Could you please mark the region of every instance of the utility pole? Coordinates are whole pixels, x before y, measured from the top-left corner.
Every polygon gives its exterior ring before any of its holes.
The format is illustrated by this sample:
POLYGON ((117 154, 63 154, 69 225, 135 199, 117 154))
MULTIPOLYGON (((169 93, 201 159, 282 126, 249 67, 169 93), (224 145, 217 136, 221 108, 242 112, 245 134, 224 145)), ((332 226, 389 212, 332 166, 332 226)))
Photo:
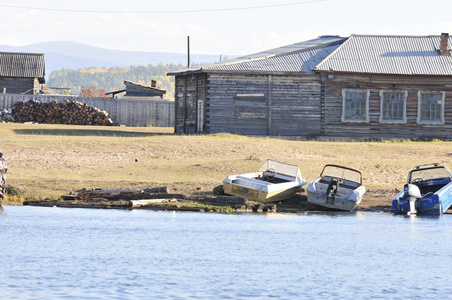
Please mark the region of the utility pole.
POLYGON ((188 57, 187 55, 188 62, 187 66, 189 70, 191 68, 190 53, 190 38, 191 37, 187 36, 187 51, 188 57))

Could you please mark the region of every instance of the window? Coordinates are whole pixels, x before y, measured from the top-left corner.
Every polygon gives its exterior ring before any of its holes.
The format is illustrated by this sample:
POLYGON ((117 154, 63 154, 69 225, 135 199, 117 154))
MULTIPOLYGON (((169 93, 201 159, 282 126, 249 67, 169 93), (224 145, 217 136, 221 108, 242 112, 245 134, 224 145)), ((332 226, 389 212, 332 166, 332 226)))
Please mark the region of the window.
POLYGON ((343 97, 342 114, 341 118, 342 122, 369 122, 369 90, 357 89, 345 89, 342 91, 343 97))
POLYGON ((407 91, 383 90, 380 93, 380 123, 406 123, 406 107, 407 91))
POLYGON ((418 107, 417 124, 445 124, 444 113, 444 108, 445 92, 432 92, 418 91, 418 107))

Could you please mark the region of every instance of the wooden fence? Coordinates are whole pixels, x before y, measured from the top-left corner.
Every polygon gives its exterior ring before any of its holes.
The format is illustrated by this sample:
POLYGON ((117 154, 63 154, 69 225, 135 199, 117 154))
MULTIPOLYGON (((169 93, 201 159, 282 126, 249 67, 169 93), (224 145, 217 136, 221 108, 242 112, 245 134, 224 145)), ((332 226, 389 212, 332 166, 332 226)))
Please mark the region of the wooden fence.
POLYGON ((175 117, 174 101, 156 100, 144 100, 137 98, 118 99, 116 98, 101 98, 79 97, 35 95, 0 94, 0 110, 12 108, 15 103, 24 100, 28 100, 32 99, 43 102, 50 102, 54 101, 61 102, 66 99, 70 100, 74 100, 97 108, 108 113, 110 118, 116 123, 127 126, 146 127, 150 126, 157 127, 174 127, 175 117))

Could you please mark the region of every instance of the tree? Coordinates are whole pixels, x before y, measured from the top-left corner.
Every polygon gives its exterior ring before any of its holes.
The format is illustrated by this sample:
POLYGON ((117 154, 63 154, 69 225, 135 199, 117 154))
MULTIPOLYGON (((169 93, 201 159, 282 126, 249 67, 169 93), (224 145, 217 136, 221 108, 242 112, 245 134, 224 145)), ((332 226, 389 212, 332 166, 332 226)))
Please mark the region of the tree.
POLYGON ((87 87, 89 88, 82 87, 80 88, 81 92, 80 93, 80 97, 106 97, 106 90, 104 89, 97 89, 99 88, 92 86, 94 87, 87 87))

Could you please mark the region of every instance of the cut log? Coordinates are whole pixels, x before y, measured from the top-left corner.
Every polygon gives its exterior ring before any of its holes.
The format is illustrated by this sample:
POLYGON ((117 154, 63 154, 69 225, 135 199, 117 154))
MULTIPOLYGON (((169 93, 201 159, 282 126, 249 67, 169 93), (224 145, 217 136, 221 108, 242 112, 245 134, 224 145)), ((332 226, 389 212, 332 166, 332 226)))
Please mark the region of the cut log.
POLYGON ((152 199, 134 200, 130 200, 129 203, 129 207, 135 208, 145 206, 149 204, 163 203, 166 202, 174 202, 178 200, 174 199, 160 198, 162 199, 152 199))

